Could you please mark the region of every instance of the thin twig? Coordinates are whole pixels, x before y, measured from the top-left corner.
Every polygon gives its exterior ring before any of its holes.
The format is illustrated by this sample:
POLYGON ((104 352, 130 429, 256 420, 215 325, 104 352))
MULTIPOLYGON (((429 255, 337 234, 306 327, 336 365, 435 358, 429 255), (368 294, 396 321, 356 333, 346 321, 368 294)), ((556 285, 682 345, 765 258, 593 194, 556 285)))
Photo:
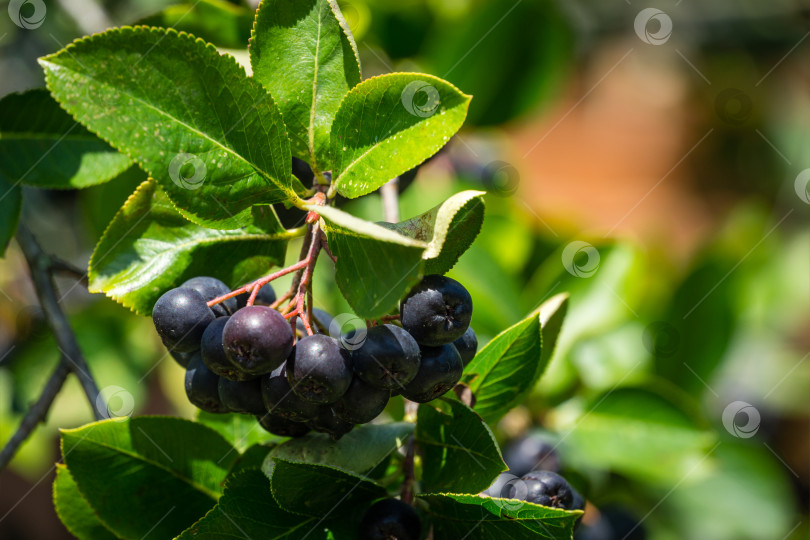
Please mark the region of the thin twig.
POLYGON ((30 270, 36 293, 45 319, 53 334, 64 359, 68 361, 71 369, 76 375, 90 404, 94 415, 97 420, 102 418, 101 413, 97 410, 96 402, 99 391, 95 381, 90 373, 87 363, 71 327, 59 304, 58 297, 52 275, 52 259, 41 248, 33 234, 24 223, 20 223, 16 237, 30 270))
POLYGON ((404 479, 401 488, 401 500, 409 505, 413 502, 414 494, 414 489, 413 489, 415 480, 414 463, 415 452, 413 435, 411 435, 408 440, 406 450, 406 455, 403 461, 403 465, 404 479))
POLYGON ((46 383, 38 399, 29 409, 23 418, 14 434, 0 451, 0 470, 7 466, 13 458, 21 445, 28 438, 39 423, 44 422, 55 398, 61 389, 71 369, 67 359, 63 357, 46 383))

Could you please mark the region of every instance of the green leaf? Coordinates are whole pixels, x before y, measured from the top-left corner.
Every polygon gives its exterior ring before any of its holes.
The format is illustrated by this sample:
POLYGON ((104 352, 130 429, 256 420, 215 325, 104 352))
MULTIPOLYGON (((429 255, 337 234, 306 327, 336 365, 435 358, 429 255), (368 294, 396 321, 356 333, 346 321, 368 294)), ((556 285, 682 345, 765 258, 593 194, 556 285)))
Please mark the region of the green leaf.
POLYGON ((197 415, 198 422, 214 430, 224 437, 238 452, 244 452, 254 445, 282 439, 280 437, 270 434, 261 427, 254 416, 233 413, 227 414, 215 414, 200 410, 197 415))
POLYGON ((181 534, 177 540, 201 539, 219 540, 226 537, 240 538, 250 538, 268 540, 291 540, 306 537, 314 540, 326 538, 326 533, 318 526, 319 518, 293 514, 282 509, 274 499, 270 489, 270 481, 257 469, 245 471, 229 479, 223 494, 218 503, 208 514, 181 534))
POLYGON ((429 75, 413 73, 395 73, 371 78, 354 87, 346 96, 340 106, 331 129, 331 142, 335 185, 338 192, 346 197, 353 198, 372 192, 391 179, 415 167, 437 152, 459 129, 464 122, 471 97, 464 94, 447 82, 429 75))
POLYGON ((57 464, 53 489, 54 505, 58 516, 70 533, 81 540, 115 540, 119 538, 113 534, 100 521, 78 488, 66 466, 62 464, 57 464))
POLYGON ((0 258, 4 257, 7 246, 15 234, 21 213, 22 203, 22 191, 19 185, 13 185, 9 183, 0 176, 0 258))
POLYGON ((281 226, 270 206, 255 206, 252 211, 252 222, 243 229, 218 231, 193 224, 180 215, 160 188, 151 180, 142 184, 119 211, 97 245, 89 263, 89 292, 103 292, 125 306, 140 314, 149 315, 155 302, 163 292, 194 276, 209 275, 221 279, 232 286, 240 285, 266 274, 269 268, 283 261, 289 235, 281 226))
POLYGON ((282 459, 290 462, 319 464, 338 468, 353 473, 364 475, 368 473, 403 445, 408 436, 414 431, 414 424, 406 422, 386 424, 365 424, 357 427, 337 441, 333 441, 326 435, 318 433, 310 433, 303 437, 292 439, 274 448, 268 457, 264 467, 265 473, 269 475, 272 471, 274 458, 282 459))
POLYGON ((254 78, 263 84, 277 101, 289 131, 292 154, 310 163, 315 171, 332 170, 330 152, 330 128, 341 101, 350 89, 360 83, 361 77, 357 48, 335 0, 263 0, 258 9, 250 43, 250 55, 254 78))
POLYGON ((237 5, 225 0, 186 0, 185 2, 169 6, 157 13, 138 21, 137 25, 143 25, 170 28, 192 34, 220 47, 235 49, 244 49, 249 40, 253 19, 253 12, 245 5, 237 5))
POLYGON ((542 346, 541 361, 538 367, 539 373, 536 374, 535 380, 540 377, 550 361, 556 346, 568 308, 569 296, 566 292, 554 296, 544 302, 539 308, 539 317, 541 326, 542 346))
POLYGON ((111 180, 130 166, 131 161, 77 123, 62 109, 45 89, 36 89, 20 94, 9 94, 0 101, 0 178, 11 184, 19 183, 42 188, 83 188, 111 180))
POLYGON ((489 422, 494 422, 509 410, 522 401, 543 373, 550 359, 550 354, 543 355, 543 337, 541 329, 541 318, 550 321, 548 334, 553 340, 549 347, 553 349, 567 302, 567 296, 560 295, 551 299, 524 319, 499 334, 488 343, 465 369, 464 381, 469 384, 476 397, 475 411, 489 422))
POLYGON ((596 397, 577 414, 559 414, 552 427, 564 434, 563 443, 564 455, 569 455, 572 462, 583 463, 595 468, 612 470, 645 482, 666 485, 680 481, 703 456, 715 438, 712 434, 696 425, 697 421, 672 402, 653 391, 637 388, 620 388, 596 397))
POLYGON ((318 212, 323 219, 324 227, 332 253, 337 257, 335 280, 341 292, 357 315, 366 318, 377 318, 390 312, 398 303, 400 299, 419 280, 422 263, 422 255, 427 247, 426 243, 406 237, 373 223, 356 218, 335 208, 323 206, 307 206, 309 210, 318 212))
POLYGON ((415 439, 422 450, 423 464, 422 489, 428 492, 444 492, 444 491, 477 493, 488 488, 499 474, 507 469, 491 430, 477 414, 464 404, 456 400, 444 399, 419 406, 415 439))
POLYGON ((542 107, 554 104, 570 79, 576 40, 571 18, 565 12, 565 6, 551 0, 535 0, 530 2, 484 2, 466 12, 462 24, 443 24, 440 39, 433 39, 420 55, 435 73, 440 73, 452 83, 475 95, 475 100, 470 109, 468 122, 478 126, 498 126, 542 107))
POLYGON ((84 125, 138 162, 144 170, 157 180, 184 215, 198 223, 223 228, 234 228, 245 224, 250 216, 244 211, 254 204, 296 201, 291 183, 291 155, 281 114, 272 98, 258 82, 250 79, 232 57, 220 54, 213 46, 184 33, 148 27, 129 28, 125 27, 78 40, 60 52, 40 59, 48 86, 59 102, 84 125))
POLYGON ((484 217, 484 191, 464 191, 453 196, 440 205, 425 213, 405 221, 394 224, 382 222, 378 224, 384 227, 396 231, 405 236, 425 242, 429 245, 423 254, 426 274, 444 274, 452 268, 461 256, 472 244, 481 229, 484 217))
POLYGON ((579 511, 568 511, 550 508, 522 501, 501 499, 465 494, 424 494, 417 497, 429 504, 428 512, 432 518, 435 540, 457 540, 461 538, 473 538, 477 540, 500 540, 507 538, 514 540, 568 540, 572 538, 574 522, 583 513, 579 511))
POLYGON ((211 509, 221 494, 221 487, 227 473, 239 455, 219 434, 197 423, 170 417, 140 417, 97 422, 80 428, 61 431, 62 456, 79 489, 105 525, 122 538, 140 539, 150 534, 157 538, 172 538, 211 509))
POLYGON ((366 505, 372 501, 387 496, 383 487, 364 477, 336 468, 308 463, 298 463, 276 458, 270 479, 272 494, 281 507, 292 512, 317 517, 335 517, 366 505))

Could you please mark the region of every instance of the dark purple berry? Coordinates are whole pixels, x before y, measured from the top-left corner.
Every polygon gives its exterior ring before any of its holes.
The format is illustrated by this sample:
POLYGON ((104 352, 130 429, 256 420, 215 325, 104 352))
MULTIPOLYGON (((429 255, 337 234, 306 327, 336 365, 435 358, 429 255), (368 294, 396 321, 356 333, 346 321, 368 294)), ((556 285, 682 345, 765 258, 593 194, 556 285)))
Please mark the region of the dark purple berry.
POLYGON ((541 432, 532 432, 509 443, 504 450, 504 460, 509 468, 511 473, 517 476, 522 476, 533 470, 539 470, 559 472, 560 468, 559 459, 554 447, 553 440, 550 436, 541 432))
POLYGON ((451 343, 440 347, 421 347, 421 364, 415 377, 406 385, 402 393, 405 398, 418 403, 426 403, 442 395, 455 386, 462 377, 463 367, 459 353, 451 343))
POLYGON ((314 418, 318 412, 318 405, 301 399, 293 392, 286 375, 286 362, 268 375, 261 377, 262 395, 266 408, 271 414, 283 417, 292 421, 303 422, 314 418))
POLYGON ((420 365, 420 352, 418 344, 411 335, 399 326, 388 324, 368 328, 364 343, 351 353, 354 372, 369 385, 387 389, 400 389, 415 377, 420 365))
POLYGON ((329 405, 322 405, 314 418, 306 423, 314 431, 327 434, 334 440, 338 440, 353 429, 354 425, 339 418, 329 405))
MULTIPOLYGON (((225 283, 218 279, 206 276, 200 276, 189 279, 180 286, 193 289, 200 293, 205 300, 209 301, 229 293, 231 290, 225 283)), ((211 307, 212 310, 217 317, 225 316, 233 314, 237 308, 236 298, 230 298, 211 307)))
POLYGON ((371 506, 362 519, 359 531, 359 540, 418 540, 421 536, 421 521, 415 510, 409 505, 397 499, 384 499, 371 506))
POLYGON ((385 408, 391 394, 388 390, 369 385, 357 377, 354 377, 346 393, 336 402, 331 406, 335 413, 340 419, 353 424, 365 424, 375 419, 385 408))
MULTIPOLYGON (((573 490, 566 480, 561 476, 556 473, 549 471, 531 471, 521 478, 525 485, 526 494, 524 500, 544 506, 569 510, 573 508, 574 499, 573 490)), ((516 490, 514 485, 512 491, 516 490)))
POLYGON ((473 329, 469 327, 462 336, 453 342, 461 357, 463 365, 466 367, 474 358, 477 352, 478 346, 478 342, 477 337, 473 329))
POLYGON ((310 429, 305 423, 295 422, 274 414, 264 413, 266 414, 256 416, 257 420, 264 429, 270 433, 283 437, 300 437, 308 433, 310 429))
POLYGON ((218 389, 219 377, 208 369, 203 362, 200 354, 198 352, 190 361, 185 376, 185 389, 188 399, 192 404, 205 411, 212 413, 224 413, 229 411, 220 401, 218 389))
MULTIPOLYGON (((253 305, 269 306, 275 302, 277 298, 274 290, 271 284, 267 283, 263 287, 259 289, 253 305)), ((235 298, 236 304, 238 309, 245 308, 251 293, 249 292, 239 294, 235 298)))
POLYGON ((184 368, 186 368, 193 357, 197 352, 197 351, 186 353, 170 350, 169 352, 171 356, 178 364, 184 368))
POLYGON ((347 391, 352 379, 352 371, 347 352, 339 346, 336 340, 328 336, 316 334, 299 340, 287 363, 287 377, 294 392, 301 398, 314 403, 324 404, 336 402, 347 391))
POLYGON ((227 322, 223 331, 223 345, 228 358, 240 370, 250 375, 257 376, 269 373, 283 363, 292 349, 294 338, 291 327, 280 313, 268 307, 262 306, 250 306, 237 311, 227 322))
POLYGON ((260 379, 256 379, 245 381, 235 381, 220 377, 218 385, 218 392, 220 400, 225 407, 232 412, 256 415, 260 415, 266 413, 266 408, 262 396, 260 379))
POLYGON ((200 350, 200 340, 205 329, 215 318, 213 311, 208 307, 204 298, 195 290, 181 287, 169 290, 160 297, 153 308, 152 316, 155 327, 164 344, 172 351, 184 353, 200 350))
POLYGON ((438 346, 452 342, 461 337, 469 327, 473 307, 471 297, 466 289, 455 280, 439 275, 428 275, 402 300, 400 309, 402 325, 421 346, 438 346))
POLYGON ((231 362, 226 353, 223 344, 223 334, 224 328, 230 317, 218 317, 208 326, 203 334, 201 341, 201 352, 203 360, 207 367, 216 374, 229 380, 238 381, 248 380, 256 377, 247 374, 239 369, 231 362))

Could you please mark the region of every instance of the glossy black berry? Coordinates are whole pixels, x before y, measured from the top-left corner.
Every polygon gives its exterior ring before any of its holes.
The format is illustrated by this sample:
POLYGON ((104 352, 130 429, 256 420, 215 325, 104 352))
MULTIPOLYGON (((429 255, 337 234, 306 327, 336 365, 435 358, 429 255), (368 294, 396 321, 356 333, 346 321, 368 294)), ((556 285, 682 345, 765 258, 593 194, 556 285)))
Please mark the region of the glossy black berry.
POLYGON ((422 347, 421 352, 421 364, 415 377, 403 389, 402 394, 405 398, 418 403, 425 403, 442 395, 454 387, 461 378, 463 369, 461 358, 455 347, 451 343, 440 347, 422 347))
POLYGON ((421 521, 415 510, 409 505, 397 499, 384 499, 371 506, 362 519, 359 531, 359 540, 418 540, 421 536, 421 521))
POLYGON ((314 418, 307 422, 308 426, 315 431, 327 434, 334 440, 338 440, 344 435, 351 431, 354 426, 338 417, 329 405, 323 405, 319 407, 318 412, 314 418))
POLYGON ((411 335, 402 328, 391 324, 369 327, 365 339, 361 346, 351 352, 353 368, 358 377, 373 386, 388 389, 400 389, 414 378, 419 370, 420 362, 420 352, 418 344, 411 335))
POLYGON ((215 318, 213 311, 207 306, 206 301, 199 292, 189 288, 182 287, 169 290, 160 297, 153 308, 152 316, 155 327, 164 344, 172 351, 181 352, 193 352, 200 349, 200 340, 205 329, 215 318))
POLYGON ((218 392, 221 402, 229 411, 239 413, 256 415, 260 415, 266 413, 266 408, 262 396, 260 379, 256 379, 245 381, 232 381, 220 376, 218 387, 218 392))
POLYGON ((554 446, 553 439, 548 435, 541 432, 532 432, 509 443, 504 450, 504 460, 509 468, 511 473, 517 476, 522 476, 533 470, 539 470, 559 472, 560 468, 560 462, 554 446))
POLYGON ((469 327, 462 336, 453 342, 461 357, 463 365, 466 367, 473 359, 477 353, 478 345, 477 337, 473 329, 469 327))
POLYGON ((230 317, 219 317, 208 326, 203 334, 201 341, 201 352, 203 361, 209 369, 218 375, 227 379, 237 381, 247 380, 255 377, 247 374, 239 369, 231 362, 226 353, 223 344, 223 330, 230 317))
MULTIPOLYGON (((565 479, 558 474, 550 471, 532 471, 521 477, 525 487, 525 501, 549 507, 569 510, 573 508, 574 498, 574 491, 565 479)), ((516 491, 516 486, 512 485, 512 492, 516 491)), ((509 498, 514 498, 512 493, 509 498)))
POLYGON ((452 342, 461 337, 469 326, 473 308, 471 296, 465 288, 455 280, 439 275, 428 275, 415 287, 401 303, 401 324, 415 339, 422 346, 438 346, 452 342))
POLYGON ((197 352, 197 351, 185 353, 180 352, 171 350, 169 352, 171 356, 178 364, 184 368, 187 367, 191 359, 197 352))
POLYGON ((371 386, 355 376, 346 392, 337 402, 331 405, 335 413, 340 419, 353 424, 362 424, 370 422, 384 410, 391 393, 386 389, 371 386))
POLYGON ((339 346, 336 340, 328 336, 317 334, 300 339, 287 363, 287 374, 288 380, 294 392, 301 398, 314 403, 324 404, 336 402, 346 392, 352 380, 352 371, 347 352, 339 346))
MULTIPOLYGON (((200 276, 189 279, 180 286, 193 289, 200 293, 207 302, 228 293, 232 291, 225 283, 218 279, 207 276, 200 276)), ((231 298, 210 307, 217 317, 225 316, 233 314, 237 308, 237 303, 235 298, 231 298)))
POLYGON ((314 418, 319 410, 318 405, 301 399, 293 392, 286 375, 286 362, 267 375, 261 377, 261 387, 263 400, 268 411, 272 414, 297 422, 303 422, 314 418))
MULTIPOLYGON (((268 283, 261 287, 254 301, 254 305, 269 306, 275 302, 277 298, 276 294, 271 284, 268 283)), ((235 298, 236 303, 238 310, 246 307, 249 297, 251 293, 247 292, 239 294, 235 298)))
POLYGON ((187 397, 192 404, 205 411, 213 413, 223 413, 228 412, 227 408, 220 402, 218 389, 219 377, 208 369, 203 362, 200 354, 196 353, 192 358, 189 363, 185 376, 185 389, 187 397))
POLYGON ((294 337, 290 326, 280 313, 266 306, 250 306, 237 311, 227 322, 223 331, 223 345, 226 353, 231 362, 242 371, 250 375, 257 376, 269 373, 283 362, 292 350, 294 337))
POLYGON ((266 414, 256 416, 259 423, 265 430, 275 435, 283 437, 300 437, 308 433, 310 429, 305 423, 299 422, 294 422, 278 415, 266 413, 266 414))

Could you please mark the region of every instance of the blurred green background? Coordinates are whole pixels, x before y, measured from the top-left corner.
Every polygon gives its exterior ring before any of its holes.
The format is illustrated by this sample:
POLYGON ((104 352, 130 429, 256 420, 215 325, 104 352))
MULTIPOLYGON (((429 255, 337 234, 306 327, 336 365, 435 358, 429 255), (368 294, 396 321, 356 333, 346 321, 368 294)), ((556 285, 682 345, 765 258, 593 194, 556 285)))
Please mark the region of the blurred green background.
MULTIPOLYGON (((677 3, 517 0, 351 0, 340 3, 358 42, 366 77, 392 71, 424 71, 448 79, 474 98, 466 129, 422 168, 400 197, 403 218, 423 212, 462 188, 487 189, 487 217, 480 237, 450 274, 469 288, 476 306, 473 324, 482 343, 520 319, 552 294, 571 292, 570 310, 552 364, 530 399, 495 427, 502 443, 538 428, 558 442, 564 469, 590 500, 584 533, 594 533, 602 509, 621 507, 650 539, 771 540, 807 538, 810 533, 810 194, 807 149, 810 133, 810 6, 794 1, 677 3), (736 401, 753 407, 735 416, 736 401), (756 426, 753 436, 734 428, 756 426)), ((44 85, 36 57, 58 50, 78 36, 137 21, 188 30, 243 59, 254 10, 248 3, 204 0, 175 5, 165 0, 53 0, 40 27, 22 30, 0 11, 0 95, 44 85)), ((66 309, 100 388, 118 386, 133 396, 136 414, 194 414, 182 391, 182 369, 167 358, 148 321, 66 279, 59 281, 66 309)), ((7 440, 57 362, 58 352, 42 321, 22 258, 14 243, 0 266, 0 445, 7 440)), ((70 379, 47 419, 0 477, 0 538, 66 538, 52 509, 50 487, 58 454, 56 430, 93 420, 76 380, 70 379)), ((25 191, 24 218, 46 249, 83 266, 110 218, 143 177, 138 172, 80 192, 25 191)), ((335 314, 349 311, 333 283, 330 265, 322 264, 317 275, 315 303, 335 314)), ((345 209, 368 219, 381 220, 380 197, 372 195, 346 203, 345 209)))

